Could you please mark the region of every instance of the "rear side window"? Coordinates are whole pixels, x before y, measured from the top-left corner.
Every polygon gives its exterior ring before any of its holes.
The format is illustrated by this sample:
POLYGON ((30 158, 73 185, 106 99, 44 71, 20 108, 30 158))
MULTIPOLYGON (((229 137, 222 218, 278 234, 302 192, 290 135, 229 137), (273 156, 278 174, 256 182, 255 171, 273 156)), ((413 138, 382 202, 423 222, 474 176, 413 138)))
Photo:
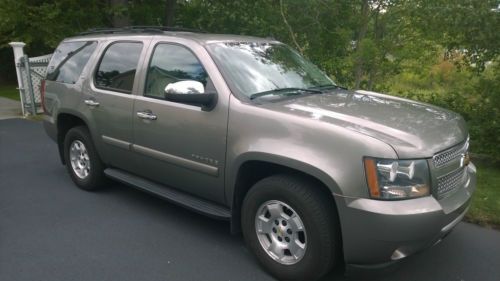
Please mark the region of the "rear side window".
POLYGON ((90 57, 94 51, 97 45, 97 43, 93 41, 80 41, 76 42, 69 42, 61 43, 55 51, 48 66, 47 71, 46 80, 55 81, 64 83, 75 84, 82 72, 90 57))
POLYGON ((106 49, 95 74, 95 79, 94 79, 96 87, 126 93, 131 93, 138 63, 142 49, 142 43, 136 42, 118 42, 111 45, 106 49))

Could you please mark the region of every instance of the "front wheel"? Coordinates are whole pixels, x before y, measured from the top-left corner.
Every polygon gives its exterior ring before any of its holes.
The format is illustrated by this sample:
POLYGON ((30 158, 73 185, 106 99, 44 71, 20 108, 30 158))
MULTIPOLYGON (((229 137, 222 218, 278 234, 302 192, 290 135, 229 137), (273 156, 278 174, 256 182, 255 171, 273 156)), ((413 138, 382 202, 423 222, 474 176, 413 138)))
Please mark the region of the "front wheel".
POLYGON ((328 272, 337 261, 340 250, 340 235, 338 229, 336 210, 333 206, 334 202, 324 195, 322 191, 310 181, 305 178, 285 175, 276 175, 261 180, 251 188, 244 200, 242 208, 242 222, 243 234, 248 247, 252 250, 266 270, 280 279, 287 280, 316 280, 328 272))

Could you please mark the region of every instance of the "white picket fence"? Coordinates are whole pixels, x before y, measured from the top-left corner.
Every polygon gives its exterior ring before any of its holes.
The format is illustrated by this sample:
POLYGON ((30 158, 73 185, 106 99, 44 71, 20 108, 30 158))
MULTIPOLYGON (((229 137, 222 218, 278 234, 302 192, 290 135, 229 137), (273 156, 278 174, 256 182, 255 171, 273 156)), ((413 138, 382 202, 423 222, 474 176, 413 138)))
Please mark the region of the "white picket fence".
POLYGON ((22 110, 22 115, 35 115, 38 113, 42 112, 41 87, 41 81, 45 78, 46 70, 52 54, 35 57, 29 57, 25 54, 23 49, 26 44, 22 42, 12 42, 8 44, 13 48, 15 64, 22 110))

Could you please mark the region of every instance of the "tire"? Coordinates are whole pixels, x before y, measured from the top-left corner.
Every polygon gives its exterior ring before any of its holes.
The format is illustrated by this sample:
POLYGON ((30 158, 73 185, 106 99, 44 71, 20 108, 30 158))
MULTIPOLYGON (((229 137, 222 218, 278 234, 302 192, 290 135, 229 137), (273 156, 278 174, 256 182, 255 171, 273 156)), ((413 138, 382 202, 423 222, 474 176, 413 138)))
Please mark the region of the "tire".
POLYGON ((78 126, 70 129, 67 133, 64 140, 64 155, 67 169, 74 183, 80 188, 88 191, 100 189, 105 185, 106 179, 103 172, 104 170, 104 166, 98 155, 89 133, 88 129, 84 126, 78 126), (79 147, 81 149, 71 149, 79 147))
POLYGON ((242 229, 245 242, 265 269, 280 280, 316 280, 330 271, 335 264, 339 262, 341 249, 338 219, 334 202, 309 180, 305 178, 288 175, 274 175, 257 182, 248 192, 242 205, 242 229), (296 220, 287 219, 286 218, 298 216, 304 230, 302 234, 298 229, 296 220), (274 246, 286 245, 273 253, 274 246), (300 250, 294 245, 301 245, 305 250, 300 250), (272 222, 272 231, 266 220, 272 222), (263 233, 258 234, 258 229, 262 229, 263 233), (281 211, 281 216, 274 216, 281 211), (263 249, 270 246, 270 251, 263 249), (275 224, 278 219, 279 225, 275 224))

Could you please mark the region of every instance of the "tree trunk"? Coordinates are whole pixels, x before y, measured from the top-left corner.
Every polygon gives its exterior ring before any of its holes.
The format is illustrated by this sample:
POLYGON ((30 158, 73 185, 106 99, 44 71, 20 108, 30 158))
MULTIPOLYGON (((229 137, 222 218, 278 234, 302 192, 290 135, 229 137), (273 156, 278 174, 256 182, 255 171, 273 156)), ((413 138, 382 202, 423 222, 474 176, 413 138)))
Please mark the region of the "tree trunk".
POLYGON ((280 10, 282 18, 284 23, 287 27, 289 31, 290 35, 295 46, 302 55, 304 52, 303 48, 299 45, 294 32, 286 17, 285 13, 285 9, 283 4, 283 0, 280 0, 279 2, 280 6, 280 10))
MULTIPOLYGON (((374 11, 373 10, 374 16, 374 41, 377 48, 381 48, 382 47, 381 40, 383 36, 383 27, 384 23, 380 21, 379 22, 380 10, 381 6, 380 3, 374 11)), ((367 89, 371 91, 373 88, 376 77, 376 76, 378 69, 378 60, 382 58, 377 56, 373 59, 375 59, 375 63, 372 64, 369 71, 369 76, 367 89)))
POLYGON ((176 0, 166 0, 165 10, 164 25, 167 26, 173 26, 175 21, 175 12, 176 0))
MULTIPOLYGON (((362 2, 361 15, 361 23, 359 27, 358 34, 356 41, 356 52, 359 52, 360 45, 361 41, 365 38, 368 25, 369 21, 369 15, 370 9, 369 4, 369 0, 365 0, 362 2)), ((358 56, 355 62, 355 68, 354 72, 355 76, 355 89, 359 89, 363 73, 363 66, 364 62, 362 60, 361 56, 358 56)))
POLYGON ((119 27, 130 26, 130 20, 126 11, 127 11, 128 4, 128 0, 110 0, 110 5, 113 12, 113 14, 112 23, 113 27, 119 27))

